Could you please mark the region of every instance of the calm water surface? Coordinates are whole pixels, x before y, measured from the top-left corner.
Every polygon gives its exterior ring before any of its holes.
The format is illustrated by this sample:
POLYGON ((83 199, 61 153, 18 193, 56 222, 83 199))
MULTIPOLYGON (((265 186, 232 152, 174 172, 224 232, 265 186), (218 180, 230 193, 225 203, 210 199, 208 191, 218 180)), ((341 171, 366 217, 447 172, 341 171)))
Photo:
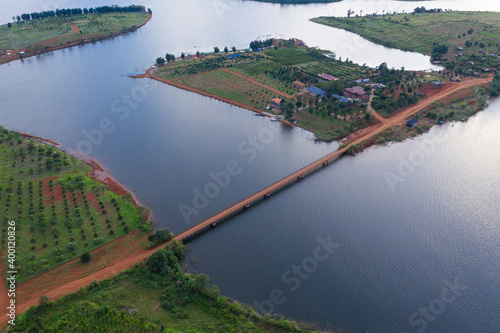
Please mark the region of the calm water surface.
MULTIPOLYGON (((344 158, 190 243, 188 255, 192 270, 208 273, 224 294, 294 318, 361 332, 414 332, 425 327, 425 332, 498 332, 500 328, 500 232, 499 147, 500 101, 496 100, 485 111, 465 122, 435 128, 425 135, 407 142, 369 149, 355 157, 344 158), (319 239, 337 244, 330 252, 321 251, 324 261, 313 260, 319 239), (279 302, 270 303, 272 291, 280 290, 279 302), (417 313, 421 307, 435 310, 426 316, 417 313), (304 266, 299 273, 292 273, 294 265, 304 266), (457 295, 447 294, 452 284, 457 295), (441 300, 443 289, 446 301, 441 300)), ((346 16, 348 8, 357 12, 410 11, 421 2, 357 1, 305 6, 284 6, 246 1, 143 1, 154 12, 153 20, 134 34, 95 44, 68 49, 0 67, 0 125, 50 138, 73 148, 91 147, 90 155, 100 160, 153 211, 157 225, 177 232, 321 156, 336 149, 338 144, 315 143, 313 135, 300 129, 287 129, 233 106, 147 80, 132 80, 123 75, 144 71, 157 56, 172 53, 208 51, 217 46, 246 47, 251 39, 277 36, 302 38, 310 45, 335 51, 338 56, 374 67, 385 61, 391 66, 412 69, 432 69, 427 56, 380 47, 350 33, 313 24, 307 19, 322 15, 346 16), (240 172, 206 202, 192 202, 214 176, 237 162, 240 172), (113 132, 89 138, 106 118, 113 122, 113 132), (183 218, 178 206, 197 206, 196 214, 183 218), (137 97, 134 103, 126 104, 127 95, 137 97), (250 149, 256 137, 258 149, 250 149)), ((78 7, 107 4, 130 4, 125 1, 30 1, 1 3, 0 22, 7 23, 13 14, 56 7, 78 7)), ((497 1, 433 1, 433 7, 473 10, 500 10, 497 1)))

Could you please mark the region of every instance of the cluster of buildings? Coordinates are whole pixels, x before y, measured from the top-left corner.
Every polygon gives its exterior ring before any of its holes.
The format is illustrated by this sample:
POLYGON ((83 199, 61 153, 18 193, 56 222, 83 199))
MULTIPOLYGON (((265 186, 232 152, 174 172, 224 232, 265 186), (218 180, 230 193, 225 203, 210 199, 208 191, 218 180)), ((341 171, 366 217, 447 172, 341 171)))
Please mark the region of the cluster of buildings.
MULTIPOLYGON (((358 85, 357 86, 346 88, 342 95, 334 94, 331 96, 341 103, 350 104, 354 101, 359 101, 366 104, 370 99, 370 95, 366 92, 364 86, 358 85)), ((327 96, 327 92, 320 88, 315 86, 306 87, 308 85, 300 81, 293 81, 291 84, 292 88, 298 90, 297 96, 312 97, 320 99, 327 96)), ((370 84, 370 79, 367 78, 361 79, 354 81, 358 84, 362 84, 371 86, 374 89, 385 88, 386 86, 380 83, 370 84)), ((280 109, 281 102, 281 98, 275 98, 266 105, 270 109, 280 109)), ((317 75, 326 81, 334 81, 339 79, 331 75, 322 73, 317 75)))

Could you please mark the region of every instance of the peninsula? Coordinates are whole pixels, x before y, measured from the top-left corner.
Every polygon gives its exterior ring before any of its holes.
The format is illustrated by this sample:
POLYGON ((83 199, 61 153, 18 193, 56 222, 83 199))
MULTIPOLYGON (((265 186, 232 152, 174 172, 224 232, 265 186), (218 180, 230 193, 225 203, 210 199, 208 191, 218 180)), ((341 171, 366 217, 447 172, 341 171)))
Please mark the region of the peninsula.
POLYGON ((146 10, 144 6, 131 5, 126 7, 114 6, 105 6, 92 8, 58 9, 54 11, 47 11, 21 14, 13 17, 13 22, 0 26, 0 64, 41 54, 77 45, 95 42, 131 32, 146 24, 151 19, 152 13, 151 9, 146 10))
POLYGON ((496 80, 488 89, 475 87, 471 82, 484 83, 479 78, 488 78, 495 69, 493 65, 475 75, 468 75, 464 72, 441 71, 429 73, 390 68, 384 63, 374 69, 357 65, 348 59, 339 59, 331 52, 308 47, 303 41, 294 38, 289 40, 273 39, 262 41, 252 41, 248 49, 242 50, 225 47, 222 52, 217 46, 212 53, 181 54, 180 58, 170 54, 156 59, 156 64, 143 75, 133 76, 137 78, 149 77, 171 85, 242 107, 290 126, 298 126, 314 133, 317 140, 328 141, 346 138, 350 142, 367 133, 367 129, 382 125, 413 105, 420 104, 432 99, 436 101, 448 96, 448 88, 459 86, 466 81, 467 89, 456 93, 447 100, 427 106, 425 110, 416 115, 420 120, 405 119, 376 138, 376 142, 398 141, 424 132, 435 124, 450 120, 463 120, 484 107, 488 96, 496 93, 496 80), (462 107, 456 103, 448 105, 459 96, 468 104, 462 107))

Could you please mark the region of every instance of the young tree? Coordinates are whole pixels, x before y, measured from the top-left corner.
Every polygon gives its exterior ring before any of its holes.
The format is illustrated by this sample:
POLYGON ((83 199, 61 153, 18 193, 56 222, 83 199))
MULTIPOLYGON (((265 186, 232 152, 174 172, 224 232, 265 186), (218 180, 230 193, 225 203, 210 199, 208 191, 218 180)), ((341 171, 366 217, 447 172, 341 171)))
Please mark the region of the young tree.
POLYGON ((40 308, 44 308, 50 306, 50 300, 48 296, 46 295, 41 295, 38 300, 39 306, 40 308))
POLYGON ((209 281, 209 277, 205 274, 202 273, 202 274, 197 275, 194 282, 194 288, 198 291, 204 291, 207 289, 209 281))
POLYGON ((285 118, 288 119, 292 117, 293 116, 294 108, 295 107, 294 103, 290 101, 287 101, 281 105, 281 108, 284 114, 285 114, 285 118))
POLYGON ((229 52, 228 48, 229 47, 225 46, 224 51, 226 54, 229 52))
POLYGON ((214 53, 216 53, 216 54, 220 52, 220 49, 218 47, 214 47, 214 53))
POLYGON ((185 58, 185 54, 183 53, 181 53, 181 59, 184 59, 185 58))
POLYGON ((236 49, 233 45, 232 50, 234 52, 236 52, 236 49))

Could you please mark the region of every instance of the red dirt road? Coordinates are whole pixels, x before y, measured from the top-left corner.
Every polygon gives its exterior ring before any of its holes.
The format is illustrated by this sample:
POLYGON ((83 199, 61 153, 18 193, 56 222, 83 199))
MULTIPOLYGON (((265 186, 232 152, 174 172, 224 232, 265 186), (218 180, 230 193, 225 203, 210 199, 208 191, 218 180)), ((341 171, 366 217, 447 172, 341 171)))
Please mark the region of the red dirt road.
MULTIPOLYGON (((90 272, 86 275, 81 272, 75 276, 74 271, 74 265, 78 264, 76 259, 60 266, 44 274, 34 278, 19 286, 18 292, 21 302, 17 302, 17 314, 36 304, 39 297, 45 295, 52 299, 58 298, 67 293, 73 292, 95 280, 100 280, 111 277, 122 271, 131 267, 136 263, 147 258, 152 252, 136 244, 128 242, 122 237, 93 251, 97 258, 98 264, 107 264, 100 270, 90 272), (116 258, 110 257, 108 253, 102 254, 103 249, 115 243, 125 246, 128 252, 116 258)), ((350 143, 357 144, 369 139, 375 135, 394 125, 402 123, 405 118, 414 114, 430 104, 462 89, 491 82, 492 77, 484 79, 475 79, 449 85, 441 90, 436 94, 404 110, 373 129, 350 143)), ((207 220, 176 236, 175 239, 181 240, 212 222, 207 220)), ((302 169, 269 186, 266 190, 272 189, 283 183, 299 176, 302 171, 307 170, 311 166, 307 166, 302 169)), ((313 163, 315 164, 326 162, 340 155, 347 150, 348 146, 340 150, 332 153, 313 163)), ((5 303, 0 305, 0 327, 4 326, 8 320, 5 303)), ((154 77, 148 70, 148 74, 138 77, 149 77, 165 83, 176 85, 169 81, 154 77)), ((225 210, 228 212, 237 206, 234 205, 225 210)), ((251 197, 262 195, 261 191, 251 197)), ((249 197, 240 202, 245 203, 249 197)), ((197 92, 195 89, 187 89, 197 92)), ((115 253, 118 251, 111 251, 110 253, 115 253)), ((2 298, 2 302, 7 301, 2 298)))

